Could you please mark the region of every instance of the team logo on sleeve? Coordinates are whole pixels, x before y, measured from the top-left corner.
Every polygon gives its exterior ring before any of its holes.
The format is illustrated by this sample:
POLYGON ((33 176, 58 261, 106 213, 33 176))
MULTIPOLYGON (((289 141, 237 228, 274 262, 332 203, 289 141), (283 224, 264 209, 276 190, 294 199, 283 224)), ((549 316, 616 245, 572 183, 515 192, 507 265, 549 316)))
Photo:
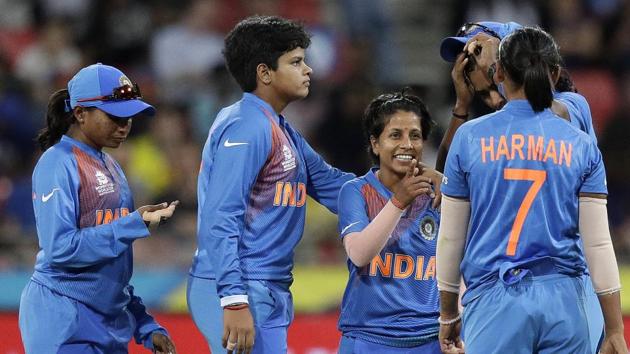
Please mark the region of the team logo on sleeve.
POLYGON ((420 221, 419 226, 419 230, 422 237, 429 241, 431 241, 435 239, 437 235, 437 224, 435 218, 431 215, 425 215, 420 221))
POLYGON ((100 197, 101 196, 114 192, 114 183, 110 182, 106 175, 101 171, 97 170, 95 174, 96 179, 97 181, 97 185, 95 188, 100 197))

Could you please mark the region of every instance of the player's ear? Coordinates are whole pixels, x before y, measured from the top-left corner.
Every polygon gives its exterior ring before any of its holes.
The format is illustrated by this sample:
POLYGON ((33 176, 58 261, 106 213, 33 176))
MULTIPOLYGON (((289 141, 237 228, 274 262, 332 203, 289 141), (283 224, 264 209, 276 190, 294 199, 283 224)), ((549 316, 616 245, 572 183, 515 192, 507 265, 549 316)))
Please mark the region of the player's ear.
POLYGON ((379 148, 378 139, 376 138, 372 135, 370 135, 370 142, 372 150, 375 155, 379 156, 379 148))
POLYGON ((257 80, 265 85, 269 85, 272 81, 271 72, 270 68, 265 64, 263 63, 259 63, 256 68, 257 76, 257 80))
POLYGON ((496 84, 503 82, 505 79, 505 71, 503 67, 499 61, 497 61, 496 64, 496 72, 494 76, 495 83, 498 83, 496 84))
POLYGON ((556 85, 560 77, 561 73, 561 68, 558 66, 554 66, 556 67, 551 68, 550 73, 552 82, 554 86, 556 85))

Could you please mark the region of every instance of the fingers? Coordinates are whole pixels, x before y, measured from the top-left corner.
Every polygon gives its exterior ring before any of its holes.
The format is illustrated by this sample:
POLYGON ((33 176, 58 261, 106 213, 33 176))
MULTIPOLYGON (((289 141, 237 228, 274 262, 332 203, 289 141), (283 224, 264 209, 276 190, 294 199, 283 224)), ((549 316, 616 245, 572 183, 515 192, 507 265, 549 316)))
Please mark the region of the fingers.
POLYGON ((238 344, 238 339, 237 332, 235 331, 231 331, 233 332, 230 332, 226 339, 224 343, 224 347, 226 348, 228 354, 233 354, 238 344))
POLYGON ((415 159, 412 159, 412 160, 407 170, 406 174, 406 178, 408 178, 414 176, 415 176, 415 169, 417 168, 416 165, 417 163, 415 159))
POLYGON ((441 184, 435 184, 434 187, 434 192, 435 196, 432 205, 434 209, 438 209, 440 207, 441 203, 442 196, 441 191, 441 184))
MULTIPOLYGON (((227 339, 224 346, 226 349, 228 354, 234 354, 232 353, 240 354, 242 353, 247 354, 251 353, 253 347, 254 341, 254 333, 250 333, 246 331, 243 331, 238 334, 234 336, 230 335, 227 339)), ((234 333, 239 333, 237 332, 231 332, 234 333)))
POLYGON ((140 209, 143 209, 144 212, 151 212, 163 209, 167 207, 168 205, 166 202, 155 205, 146 205, 141 207, 140 209))
POLYGON ((246 337, 245 346, 247 348, 245 352, 246 354, 250 354, 253 348, 255 335, 255 333, 256 332, 252 333, 246 337))
POLYGON ((227 343, 229 336, 230 333, 228 328, 224 324, 222 339, 222 346, 225 348, 227 348, 227 343))

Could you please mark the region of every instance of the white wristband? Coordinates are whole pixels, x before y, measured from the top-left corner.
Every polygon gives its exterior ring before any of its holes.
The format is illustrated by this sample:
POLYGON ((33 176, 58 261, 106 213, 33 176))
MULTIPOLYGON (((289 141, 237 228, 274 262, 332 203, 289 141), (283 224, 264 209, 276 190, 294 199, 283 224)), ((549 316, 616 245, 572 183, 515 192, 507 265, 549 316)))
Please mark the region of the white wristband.
POLYGON ((443 320, 440 315, 440 317, 438 317, 438 320, 437 320, 440 325, 451 325, 461 320, 461 313, 457 313, 459 314, 457 316, 453 318, 448 320, 443 320))

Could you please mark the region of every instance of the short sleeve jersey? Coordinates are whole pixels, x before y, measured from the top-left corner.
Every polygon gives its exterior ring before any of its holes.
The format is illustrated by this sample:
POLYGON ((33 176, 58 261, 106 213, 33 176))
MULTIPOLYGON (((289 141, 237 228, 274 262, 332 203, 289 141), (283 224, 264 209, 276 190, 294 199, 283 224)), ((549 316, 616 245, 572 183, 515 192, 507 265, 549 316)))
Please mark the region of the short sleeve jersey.
POLYGON ((478 287, 495 279, 501 270, 546 258, 551 259, 559 270, 566 273, 585 272, 587 267, 579 245, 578 220, 578 193, 608 194, 602 157, 595 140, 566 121, 558 118, 548 109, 536 114, 526 100, 512 100, 501 110, 462 125, 455 136, 448 155, 441 192, 452 197, 469 199, 471 204, 471 217, 461 269, 468 290, 463 302, 478 287))

